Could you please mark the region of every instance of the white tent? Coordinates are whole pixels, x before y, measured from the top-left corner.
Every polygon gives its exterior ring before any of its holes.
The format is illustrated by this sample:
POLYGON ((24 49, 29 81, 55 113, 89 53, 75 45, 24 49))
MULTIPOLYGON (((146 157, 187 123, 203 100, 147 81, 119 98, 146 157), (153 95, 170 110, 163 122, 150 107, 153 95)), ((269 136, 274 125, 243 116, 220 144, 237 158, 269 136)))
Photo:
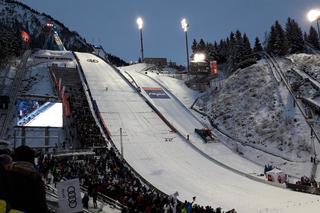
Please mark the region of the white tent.
POLYGON ((287 177, 287 176, 283 171, 276 168, 275 168, 271 170, 267 172, 266 171, 266 176, 269 182, 270 181, 280 183, 284 183, 286 181, 287 177))

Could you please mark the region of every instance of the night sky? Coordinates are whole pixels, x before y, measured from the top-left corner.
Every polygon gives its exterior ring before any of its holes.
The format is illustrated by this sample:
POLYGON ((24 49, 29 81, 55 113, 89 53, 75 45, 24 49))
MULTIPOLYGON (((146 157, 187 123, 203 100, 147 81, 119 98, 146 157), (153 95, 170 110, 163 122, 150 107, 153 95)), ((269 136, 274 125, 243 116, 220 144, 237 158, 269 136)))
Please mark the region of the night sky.
POLYGON ((298 22, 304 31, 308 31, 311 23, 307 20, 306 15, 309 10, 315 8, 320 8, 320 1, 312 0, 193 0, 195 1, 187 0, 55 0, 53 1, 27 0, 22 1, 40 12, 45 12, 63 23, 72 30, 76 31, 88 41, 94 44, 103 46, 106 51, 118 56, 128 61, 133 60, 137 60, 140 55, 140 51, 139 34, 136 22, 137 17, 141 16, 144 21, 143 35, 144 41, 145 57, 164 57, 181 64, 185 64, 185 45, 184 34, 179 23, 184 16, 188 21, 190 26, 188 33, 189 39, 189 46, 191 46, 193 39, 198 39, 203 38, 207 41, 214 42, 226 37, 233 31, 238 29, 242 32, 246 32, 252 42, 255 36, 259 36, 261 40, 264 40, 264 35, 277 18, 284 25, 286 19, 290 16, 298 22))

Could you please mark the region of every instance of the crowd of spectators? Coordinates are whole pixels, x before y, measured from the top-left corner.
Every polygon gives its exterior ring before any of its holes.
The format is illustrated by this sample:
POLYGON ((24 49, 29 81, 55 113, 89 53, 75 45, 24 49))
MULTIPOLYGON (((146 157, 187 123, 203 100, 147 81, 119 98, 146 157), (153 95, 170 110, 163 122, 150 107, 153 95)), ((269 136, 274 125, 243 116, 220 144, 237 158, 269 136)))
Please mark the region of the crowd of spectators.
POLYGON ((78 141, 80 144, 80 148, 84 148, 103 145, 105 142, 104 138, 101 136, 100 131, 92 115, 85 96, 84 97, 84 92, 82 88, 69 88, 68 91, 69 96, 69 100, 71 111, 69 131, 69 135, 72 141, 78 141))
MULTIPOLYGON (((177 198, 179 194, 176 192, 171 195, 167 195, 159 191, 153 187, 145 184, 131 170, 113 148, 97 149, 95 155, 89 155, 80 157, 57 157, 50 155, 38 154, 36 164, 34 163, 35 152, 30 148, 25 146, 21 146, 12 153, 0 154, 0 212, 1 210, 1 200, 5 200, 12 208, 29 212, 47 212, 43 179, 48 184, 55 184, 63 179, 68 179, 79 178, 81 185, 87 188, 87 194, 83 199, 84 207, 88 207, 88 203, 89 197, 92 197, 95 209, 97 206, 97 201, 98 193, 105 195, 119 202, 124 206, 123 212, 147 212, 198 213, 217 213, 222 212, 221 208, 213 208, 209 206, 200 206, 195 203, 196 198, 194 197, 192 202, 180 202, 177 198)), ((232 210, 228 212, 236 212, 232 210)))
POLYGON ((118 156, 113 148, 100 150, 98 154, 94 156, 87 156, 80 159, 72 159, 48 157, 41 157, 39 160, 39 170, 47 177, 53 177, 54 184, 64 178, 70 179, 79 177, 81 185, 87 187, 88 195, 93 198, 94 204, 96 204, 97 194, 101 193, 119 202, 128 208, 123 209, 124 211, 133 212, 180 212, 209 213, 222 212, 221 208, 215 209, 209 206, 204 207, 187 201, 182 203, 177 200, 178 192, 175 193, 169 196, 162 193, 151 187, 149 187, 142 183, 139 178, 138 179, 118 156))

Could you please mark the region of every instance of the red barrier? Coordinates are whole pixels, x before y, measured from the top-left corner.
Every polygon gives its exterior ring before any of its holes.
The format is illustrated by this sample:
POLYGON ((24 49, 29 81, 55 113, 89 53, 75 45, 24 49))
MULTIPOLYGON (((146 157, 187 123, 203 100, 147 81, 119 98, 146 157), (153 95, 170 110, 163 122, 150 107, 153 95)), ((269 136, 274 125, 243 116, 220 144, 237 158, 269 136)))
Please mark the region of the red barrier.
POLYGON ((67 117, 69 117, 71 114, 70 104, 68 100, 68 94, 66 93, 64 93, 62 97, 63 97, 62 100, 63 105, 64 109, 64 115, 67 117))
POLYGON ((99 114, 100 118, 103 123, 103 127, 104 126, 106 130, 108 135, 110 136, 108 137, 111 137, 111 133, 107 125, 107 124, 103 118, 101 111, 99 114))

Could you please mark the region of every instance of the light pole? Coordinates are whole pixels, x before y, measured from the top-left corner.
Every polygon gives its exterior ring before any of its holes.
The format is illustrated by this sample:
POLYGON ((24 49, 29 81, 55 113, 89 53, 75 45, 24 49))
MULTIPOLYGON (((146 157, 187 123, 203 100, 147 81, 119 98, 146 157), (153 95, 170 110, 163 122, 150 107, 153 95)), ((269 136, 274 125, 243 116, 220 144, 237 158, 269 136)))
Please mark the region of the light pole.
POLYGON ((320 39, 320 35, 319 31, 320 33, 319 27, 320 11, 319 9, 313 9, 315 10, 310 10, 307 15, 307 19, 308 18, 310 22, 316 21, 317 23, 318 39, 319 41, 320 39))
POLYGON ((187 33, 189 26, 189 24, 188 24, 186 19, 184 17, 181 21, 181 26, 185 33, 186 50, 187 58, 187 71, 189 74, 189 58, 188 43, 188 38, 187 33))
POLYGON ((141 60, 143 63, 144 58, 143 43, 142 28, 143 30, 143 19, 140 17, 138 17, 136 21, 136 22, 138 26, 138 28, 140 32, 140 38, 141 54, 141 60))

